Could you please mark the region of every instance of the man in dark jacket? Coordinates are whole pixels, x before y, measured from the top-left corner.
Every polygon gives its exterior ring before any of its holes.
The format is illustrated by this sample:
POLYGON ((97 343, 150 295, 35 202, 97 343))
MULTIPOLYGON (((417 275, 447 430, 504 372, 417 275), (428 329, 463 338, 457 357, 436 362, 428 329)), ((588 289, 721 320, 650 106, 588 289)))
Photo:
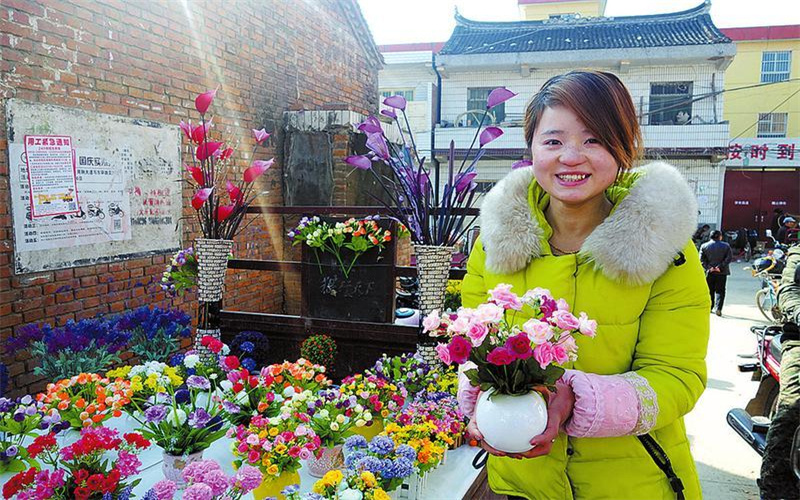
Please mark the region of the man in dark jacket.
POLYGON ((779 243, 790 243, 789 237, 792 232, 797 226, 797 221, 792 217, 787 216, 783 220, 783 225, 779 229, 776 238, 779 243))
POLYGON ((781 341, 782 351, 780 375, 780 389, 777 408, 769 428, 759 483, 762 500, 800 499, 800 485, 794 473, 790 458, 793 436, 800 423, 800 333, 797 326, 800 322, 800 246, 794 246, 788 251, 786 268, 782 271, 781 283, 778 289, 778 306, 786 321, 781 341))
POLYGON ((730 245, 722 240, 722 234, 720 230, 716 230, 711 232, 711 240, 707 242, 700 247, 700 256, 701 262, 706 272, 707 282, 711 296, 712 310, 717 316, 721 316, 721 312, 725 297, 727 276, 730 274, 729 265, 732 259, 732 253, 730 245))

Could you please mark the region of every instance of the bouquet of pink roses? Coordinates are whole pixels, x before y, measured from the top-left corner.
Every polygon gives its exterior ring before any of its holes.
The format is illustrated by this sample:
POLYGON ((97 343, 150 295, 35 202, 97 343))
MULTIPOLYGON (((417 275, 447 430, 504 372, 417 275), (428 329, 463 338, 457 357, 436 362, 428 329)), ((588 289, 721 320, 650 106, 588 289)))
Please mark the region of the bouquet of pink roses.
POLYGON ((437 351, 440 359, 446 364, 472 362, 478 367, 464 371, 472 384, 485 392, 493 389, 492 394, 519 395, 527 394, 537 387, 544 386, 554 390, 555 383, 564 373, 563 364, 577 359, 576 335, 594 336, 598 324, 581 312, 578 318, 570 312, 568 304, 563 299, 555 300, 548 290, 538 288, 528 291, 521 297, 510 291, 512 285, 500 284, 489 292, 490 299, 475 309, 460 308, 456 314, 440 314, 435 310, 423 320, 423 327, 431 336, 450 338, 449 342, 438 344, 437 351), (520 325, 516 318, 531 318, 520 325))

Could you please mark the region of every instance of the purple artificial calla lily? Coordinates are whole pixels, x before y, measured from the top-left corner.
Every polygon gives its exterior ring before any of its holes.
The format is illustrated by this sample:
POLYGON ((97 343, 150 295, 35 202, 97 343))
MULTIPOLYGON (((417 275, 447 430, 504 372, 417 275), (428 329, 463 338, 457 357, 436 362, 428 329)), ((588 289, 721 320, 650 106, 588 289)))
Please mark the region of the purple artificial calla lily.
POLYGON ((382 133, 373 133, 369 134, 366 142, 366 146, 377 155, 380 159, 387 161, 390 159, 389 149, 385 139, 382 133))
POLYGON ((464 173, 457 178, 455 185, 455 189, 457 193, 460 193, 469 187, 473 180, 477 176, 477 172, 470 172, 464 173))
POLYGON ((263 128, 259 130, 253 129, 252 128, 253 135, 257 143, 261 144, 262 143, 267 140, 270 136, 270 134, 266 132, 267 131, 263 128))
POLYGON ((344 159, 344 162, 359 169, 364 170, 368 170, 371 168, 372 164, 371 160, 367 157, 363 155, 356 155, 352 156, 349 156, 344 159))
POLYGON ((509 90, 504 87, 498 87, 491 91, 487 99, 487 109, 491 109, 496 106, 516 96, 517 94, 509 90))
POLYGON ((383 102, 385 105, 393 108, 403 110, 406 108, 407 102, 403 96, 399 95, 394 95, 384 99, 383 102))
POLYGON ((500 137, 504 133, 503 130, 498 127, 490 126, 485 129, 480 135, 479 141, 481 147, 482 147, 500 137))
POLYGON ((381 114, 388 117, 392 119, 396 119, 397 117, 396 113, 390 109, 383 109, 380 111, 380 115, 381 114))
POLYGON ((515 162, 511 165, 512 170, 528 167, 533 165, 533 162, 530 160, 523 159, 515 162))
POLYGON ((427 173, 423 170, 421 170, 418 175, 418 181, 419 191, 423 196, 427 194, 429 183, 429 177, 427 173))
POLYGON ((374 116, 370 115, 369 117, 365 119, 362 123, 357 126, 358 130, 368 134, 378 133, 382 132, 382 128, 379 120, 374 116))

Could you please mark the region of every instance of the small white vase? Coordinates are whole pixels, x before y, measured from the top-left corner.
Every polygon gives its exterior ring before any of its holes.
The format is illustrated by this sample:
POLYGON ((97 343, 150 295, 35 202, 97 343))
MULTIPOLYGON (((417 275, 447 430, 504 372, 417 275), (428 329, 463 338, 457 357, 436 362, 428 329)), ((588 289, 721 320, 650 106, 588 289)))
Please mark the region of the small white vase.
POLYGON ((183 488, 186 484, 182 474, 186 466, 194 462, 202 460, 203 450, 191 454, 179 456, 171 455, 166 452, 163 453, 162 471, 166 479, 169 479, 177 484, 178 488, 183 488))
POLYGON ((539 392, 533 391, 525 395, 513 396, 498 394, 489 399, 493 391, 482 392, 477 403, 475 414, 478 428, 483 436, 485 442, 497 450, 509 453, 522 453, 531 449, 530 440, 543 432, 547 424, 547 407, 544 399, 539 392))

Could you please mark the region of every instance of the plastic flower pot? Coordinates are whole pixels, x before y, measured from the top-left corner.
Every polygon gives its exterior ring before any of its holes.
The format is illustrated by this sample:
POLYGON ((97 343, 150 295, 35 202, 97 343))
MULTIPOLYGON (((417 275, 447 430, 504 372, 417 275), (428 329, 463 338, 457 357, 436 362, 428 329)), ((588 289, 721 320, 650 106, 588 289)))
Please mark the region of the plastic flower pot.
POLYGON ((547 408, 545 400, 539 392, 533 391, 525 395, 513 396, 498 394, 491 397, 493 390, 481 393, 477 403, 475 415, 478 428, 487 444, 498 450, 509 453, 522 453, 531 449, 530 440, 544 431, 547 424, 547 408))
POLYGON ((202 460, 203 450, 191 454, 178 456, 168 454, 167 452, 163 452, 162 471, 166 479, 173 481, 179 488, 185 487, 185 482, 182 475, 185 468, 191 463, 202 460))
POLYGON ((259 487, 252 491, 254 499, 261 500, 268 498, 284 499, 286 497, 280 493, 286 487, 295 484, 300 484, 300 476, 298 472, 287 473, 285 472, 276 477, 272 476, 267 476, 259 487))
POLYGON ((312 457, 307 462, 309 474, 314 477, 321 478, 329 471, 343 468, 344 464, 344 458, 342 450, 342 445, 337 445, 329 448, 325 447, 322 448, 320 458, 312 457))
POLYGON ((362 436, 368 441, 379 434, 384 430, 384 425, 382 419, 373 417, 372 425, 355 428, 353 432, 362 436))

